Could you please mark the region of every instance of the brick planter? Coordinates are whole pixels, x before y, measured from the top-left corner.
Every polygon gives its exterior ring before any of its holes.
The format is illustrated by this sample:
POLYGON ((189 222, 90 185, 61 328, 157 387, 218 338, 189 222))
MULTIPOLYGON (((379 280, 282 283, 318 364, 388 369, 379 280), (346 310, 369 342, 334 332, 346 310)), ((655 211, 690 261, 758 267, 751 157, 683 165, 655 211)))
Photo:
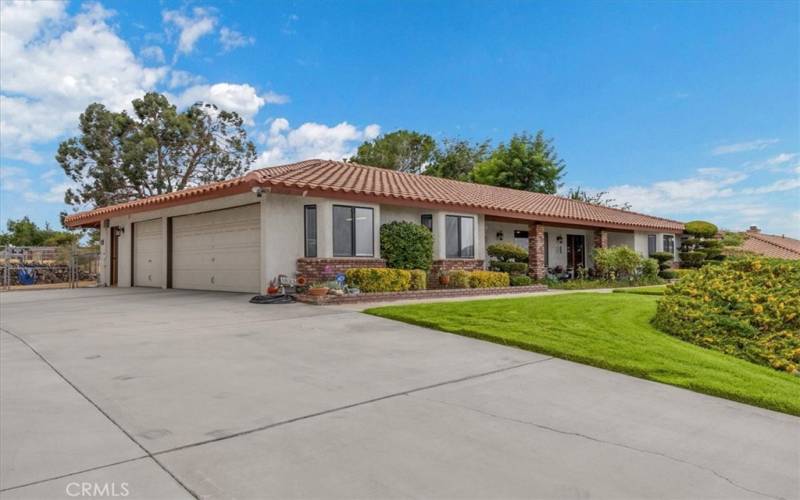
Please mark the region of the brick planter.
POLYGON ((382 268, 386 267, 385 260, 372 258, 301 258, 297 260, 297 270, 298 274, 306 277, 311 283, 319 281, 332 280, 336 274, 343 273, 348 269, 355 268, 382 268))
POLYGON ((460 297, 473 297, 499 295, 508 295, 547 291, 547 287, 543 285, 532 285, 528 286, 489 288, 452 289, 432 289, 413 291, 395 292, 364 293, 357 295, 346 295, 340 296, 330 295, 315 297, 306 294, 296 295, 298 302, 313 304, 330 304, 328 305, 388 301, 416 299, 426 299, 460 297))

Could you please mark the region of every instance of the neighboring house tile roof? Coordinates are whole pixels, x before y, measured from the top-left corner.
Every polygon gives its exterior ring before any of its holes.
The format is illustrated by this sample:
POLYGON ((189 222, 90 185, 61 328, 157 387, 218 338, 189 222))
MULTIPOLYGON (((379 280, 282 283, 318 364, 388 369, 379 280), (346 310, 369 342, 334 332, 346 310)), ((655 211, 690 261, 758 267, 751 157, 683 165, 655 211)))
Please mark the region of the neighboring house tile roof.
POLYGON ((463 182, 429 176, 402 173, 390 170, 337 161, 308 160, 292 164, 255 170, 239 178, 71 215, 66 218, 67 225, 76 226, 99 221, 112 215, 154 209, 162 205, 185 203, 199 199, 243 192, 255 186, 269 187, 273 192, 300 193, 324 197, 370 199, 376 202, 446 207, 504 217, 629 229, 646 229, 683 232, 683 224, 672 220, 590 204, 557 196, 463 182))
POLYGON ((746 240, 741 244, 741 249, 747 251, 768 257, 785 259, 800 260, 800 240, 793 239, 783 236, 772 235, 749 231, 745 233, 746 240))

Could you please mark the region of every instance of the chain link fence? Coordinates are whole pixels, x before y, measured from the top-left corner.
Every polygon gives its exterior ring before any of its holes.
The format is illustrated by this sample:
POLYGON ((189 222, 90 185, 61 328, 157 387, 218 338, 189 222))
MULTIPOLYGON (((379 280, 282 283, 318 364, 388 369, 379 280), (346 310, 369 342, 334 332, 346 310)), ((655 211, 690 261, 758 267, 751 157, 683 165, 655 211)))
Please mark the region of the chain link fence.
POLYGON ((2 281, 0 281, 0 291, 41 289, 90 287, 97 286, 99 277, 100 257, 99 250, 95 247, 82 247, 74 244, 69 246, 47 247, 26 247, 4 246, 0 255, 0 267, 2 271, 2 281))

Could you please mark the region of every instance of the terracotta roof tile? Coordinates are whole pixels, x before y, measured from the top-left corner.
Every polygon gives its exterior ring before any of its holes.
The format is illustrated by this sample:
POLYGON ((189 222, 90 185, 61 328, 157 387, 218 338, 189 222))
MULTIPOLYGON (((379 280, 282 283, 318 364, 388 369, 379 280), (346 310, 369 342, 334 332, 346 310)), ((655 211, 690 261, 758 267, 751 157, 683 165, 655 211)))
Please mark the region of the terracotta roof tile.
POLYGON ((684 224, 675 221, 617 209, 602 207, 557 196, 463 182, 421 175, 407 174, 394 171, 344 162, 321 160, 308 160, 292 164, 255 170, 240 178, 182 191, 71 215, 65 222, 74 226, 108 217, 112 214, 139 210, 185 199, 188 203, 193 197, 218 191, 239 190, 248 186, 259 186, 309 191, 324 197, 326 192, 378 198, 387 204, 393 200, 456 207, 469 211, 483 212, 533 220, 538 216, 580 224, 599 226, 605 224, 621 227, 656 229, 681 232, 684 224))
POLYGON ((774 235, 751 232, 745 233, 746 239, 741 246, 742 250, 749 251, 767 257, 796 260, 800 259, 800 240, 774 235))

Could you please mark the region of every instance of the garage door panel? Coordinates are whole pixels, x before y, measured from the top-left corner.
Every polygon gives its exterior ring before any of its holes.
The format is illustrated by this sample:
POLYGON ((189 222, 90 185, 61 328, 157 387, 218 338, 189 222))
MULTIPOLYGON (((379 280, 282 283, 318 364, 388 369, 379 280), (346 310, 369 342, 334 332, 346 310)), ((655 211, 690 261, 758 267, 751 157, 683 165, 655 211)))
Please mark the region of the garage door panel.
POLYGON ((134 272, 133 281, 134 286, 159 287, 163 286, 163 236, 161 219, 133 223, 134 244, 133 246, 134 258, 133 268, 134 272))
POLYGON ((173 287, 180 288, 210 290, 258 292, 260 284, 260 210, 259 204, 236 208, 173 218, 173 287))

